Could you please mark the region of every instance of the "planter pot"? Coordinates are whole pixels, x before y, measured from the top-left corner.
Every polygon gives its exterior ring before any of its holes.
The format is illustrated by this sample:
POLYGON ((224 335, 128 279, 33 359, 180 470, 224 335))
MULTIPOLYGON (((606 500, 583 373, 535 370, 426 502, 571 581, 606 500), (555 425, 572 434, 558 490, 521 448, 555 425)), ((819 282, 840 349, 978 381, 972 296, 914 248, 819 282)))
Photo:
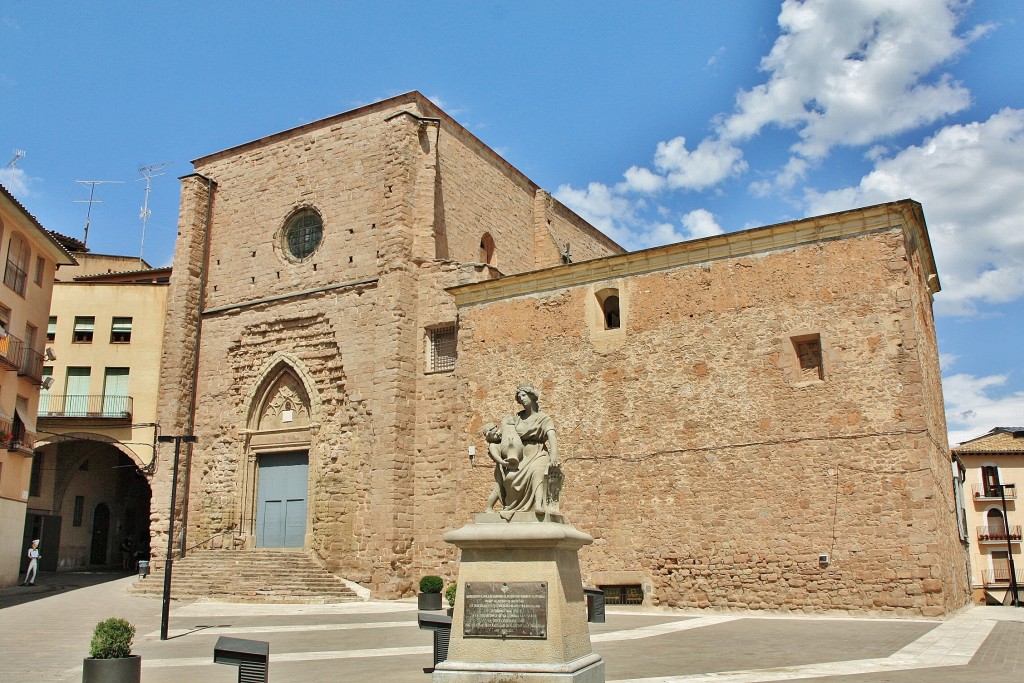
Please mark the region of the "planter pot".
POLYGON ((438 610, 442 609, 442 597, 440 593, 418 593, 418 608, 421 610, 438 610))
POLYGON ((116 659, 104 659, 84 658, 83 663, 83 672, 82 683, 140 683, 141 677, 141 655, 130 655, 129 657, 116 659))

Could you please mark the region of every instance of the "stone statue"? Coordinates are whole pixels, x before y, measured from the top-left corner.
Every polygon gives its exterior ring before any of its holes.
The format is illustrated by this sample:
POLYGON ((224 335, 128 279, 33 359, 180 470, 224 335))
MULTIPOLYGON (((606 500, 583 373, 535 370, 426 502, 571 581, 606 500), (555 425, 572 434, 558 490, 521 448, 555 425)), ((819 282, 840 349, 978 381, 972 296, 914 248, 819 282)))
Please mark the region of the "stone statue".
POLYGON ((491 422, 484 426, 484 435, 488 443, 488 454, 495 463, 495 487, 487 502, 485 512, 489 512, 498 500, 502 503, 501 515, 509 520, 514 512, 558 512, 558 500, 562 478, 558 457, 557 442, 553 420, 539 408, 539 393, 530 384, 523 384, 518 387, 515 398, 522 408, 518 413, 504 417, 500 428, 491 422))

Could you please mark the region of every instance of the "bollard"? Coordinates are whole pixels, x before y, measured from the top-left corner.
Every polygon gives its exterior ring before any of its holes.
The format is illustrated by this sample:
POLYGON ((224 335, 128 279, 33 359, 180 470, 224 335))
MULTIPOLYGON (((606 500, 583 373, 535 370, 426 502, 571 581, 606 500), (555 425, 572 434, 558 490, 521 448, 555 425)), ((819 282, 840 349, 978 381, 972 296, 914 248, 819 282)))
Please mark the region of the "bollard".
POLYGON ((214 663, 220 663, 239 667, 238 679, 239 683, 267 683, 268 679, 269 657, 269 643, 264 641, 257 641, 221 636, 216 643, 214 653, 214 663))
MULTIPOLYGON (((433 655, 433 662, 434 666, 447 659, 448 648, 450 640, 452 617, 445 615, 437 615, 424 612, 419 612, 418 617, 418 624, 420 629, 433 631, 434 650, 433 655)), ((423 670, 430 673, 434 668, 423 670)))

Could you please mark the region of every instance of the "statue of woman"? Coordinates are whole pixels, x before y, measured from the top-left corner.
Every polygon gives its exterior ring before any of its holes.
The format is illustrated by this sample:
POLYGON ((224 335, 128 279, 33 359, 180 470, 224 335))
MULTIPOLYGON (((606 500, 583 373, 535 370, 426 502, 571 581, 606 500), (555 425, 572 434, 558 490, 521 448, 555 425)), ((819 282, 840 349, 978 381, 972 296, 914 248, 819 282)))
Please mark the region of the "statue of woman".
POLYGON ((522 442, 522 452, 517 468, 496 468, 496 475, 503 479, 498 483, 502 493, 503 517, 517 511, 527 511, 546 512, 546 499, 545 480, 549 467, 558 467, 557 442, 553 420, 539 408, 539 393, 530 384, 523 384, 518 387, 515 398, 522 408, 517 414, 504 417, 502 424, 514 427, 522 442))

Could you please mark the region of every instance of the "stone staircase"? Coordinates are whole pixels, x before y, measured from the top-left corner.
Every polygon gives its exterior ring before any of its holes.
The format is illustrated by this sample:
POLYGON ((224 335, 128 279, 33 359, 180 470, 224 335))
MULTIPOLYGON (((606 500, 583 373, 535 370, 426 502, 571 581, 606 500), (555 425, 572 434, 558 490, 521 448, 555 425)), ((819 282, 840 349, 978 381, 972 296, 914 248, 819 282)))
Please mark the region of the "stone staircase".
MULTIPOLYGON (((171 598, 181 600, 204 600, 228 602, 287 603, 321 604, 361 600, 356 593, 346 584, 317 564, 305 551, 256 549, 252 550, 194 550, 183 559, 173 561, 171 598)), ((163 572, 157 572, 136 581, 129 590, 134 594, 161 597, 163 592, 163 572)))

